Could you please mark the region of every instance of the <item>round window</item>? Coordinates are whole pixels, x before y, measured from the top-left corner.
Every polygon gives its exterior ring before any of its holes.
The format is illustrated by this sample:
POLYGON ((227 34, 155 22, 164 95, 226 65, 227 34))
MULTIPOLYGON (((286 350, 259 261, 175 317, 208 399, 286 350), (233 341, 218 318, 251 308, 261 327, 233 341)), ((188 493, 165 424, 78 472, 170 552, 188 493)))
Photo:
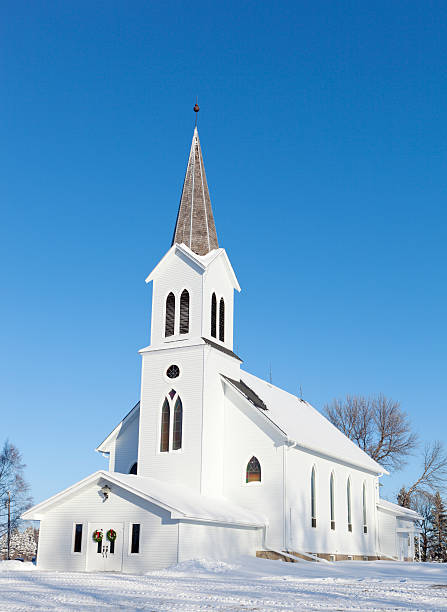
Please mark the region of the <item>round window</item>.
POLYGON ((179 376, 180 372, 179 367, 176 365, 171 365, 167 370, 166 375, 171 379, 176 378, 179 376))

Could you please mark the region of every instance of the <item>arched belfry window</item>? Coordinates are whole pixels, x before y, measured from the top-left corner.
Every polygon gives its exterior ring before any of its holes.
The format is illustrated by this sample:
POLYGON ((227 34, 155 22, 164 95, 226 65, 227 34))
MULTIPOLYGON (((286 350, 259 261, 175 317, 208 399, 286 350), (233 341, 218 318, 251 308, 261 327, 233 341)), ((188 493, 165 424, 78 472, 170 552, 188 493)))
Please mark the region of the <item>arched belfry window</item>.
POLYGON ((168 337, 174 335, 175 317, 175 297, 172 292, 167 296, 166 303, 166 308, 165 331, 165 336, 168 337))
POLYGON ((160 449, 161 452, 169 452, 170 423, 170 408, 169 403, 167 397, 164 401, 162 408, 161 423, 160 449))
POLYGON ((313 466, 311 474, 311 526, 316 529, 316 476, 315 467, 313 466))
POLYGON ((179 450, 182 446, 182 418, 183 414, 182 403, 180 397, 177 397, 174 408, 173 436, 173 444, 172 446, 173 450, 179 450))
POLYGON ((330 480, 330 514, 331 530, 335 530, 335 494, 334 487, 335 489, 334 475, 335 474, 331 473, 330 480))
POLYGON ((351 500, 351 482, 350 478, 348 478, 347 483, 347 515, 348 531, 352 533, 352 516, 351 505, 352 507, 351 500))
POLYGON ((224 342, 225 328, 225 306, 224 299, 222 298, 220 299, 219 310, 219 340, 223 342, 224 342))
POLYGON ((253 456, 250 460, 247 465, 246 472, 246 483, 255 482, 261 482, 261 467, 259 462, 257 458, 253 456))
POLYGON ((368 531, 367 524, 367 503, 366 488, 366 484, 364 481, 362 491, 362 505, 363 513, 362 511, 363 519, 363 532, 365 535, 368 531))
POLYGON ((211 336, 215 338, 217 338, 217 301, 215 293, 212 294, 211 303, 211 336))
POLYGON ((132 466, 129 471, 129 474, 137 475, 137 462, 135 462, 132 466))
POLYGON ((180 299, 180 334, 185 334, 189 333, 189 305, 190 301, 189 292, 185 289, 182 293, 180 299))

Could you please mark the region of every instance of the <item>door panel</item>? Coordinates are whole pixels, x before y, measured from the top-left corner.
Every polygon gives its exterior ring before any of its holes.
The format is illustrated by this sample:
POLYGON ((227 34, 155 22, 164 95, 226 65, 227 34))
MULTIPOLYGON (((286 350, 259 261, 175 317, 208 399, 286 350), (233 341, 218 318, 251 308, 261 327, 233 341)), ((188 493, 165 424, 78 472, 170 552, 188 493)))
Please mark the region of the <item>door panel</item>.
POLYGON ((112 571, 119 572, 122 568, 123 546, 123 533, 124 535, 123 523, 104 523, 100 524, 96 523, 89 523, 88 527, 87 552, 86 567, 87 571, 112 571), (103 535, 103 540, 99 544, 93 540, 93 533, 97 530, 102 531, 103 535), (107 533, 109 529, 115 530, 117 535, 115 541, 111 542, 107 537, 107 533))

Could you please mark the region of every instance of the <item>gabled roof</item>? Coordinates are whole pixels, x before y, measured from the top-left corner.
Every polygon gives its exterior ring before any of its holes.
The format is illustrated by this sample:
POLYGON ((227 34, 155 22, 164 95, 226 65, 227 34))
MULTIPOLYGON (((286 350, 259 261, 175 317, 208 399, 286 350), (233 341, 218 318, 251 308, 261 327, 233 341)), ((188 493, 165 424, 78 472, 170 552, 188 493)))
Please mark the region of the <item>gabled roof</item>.
POLYGON ((204 272, 213 261, 218 257, 223 257, 225 262, 228 274, 234 288, 240 293, 241 289, 235 274, 225 250, 224 248, 219 248, 210 252, 203 256, 198 255, 192 251, 189 247, 184 244, 174 244, 155 267, 146 279, 146 283, 153 281, 161 266, 171 257, 176 254, 184 259, 197 268, 199 271, 204 272))
POLYGON ((342 462, 357 467, 365 469, 376 474, 389 473, 370 457, 333 425, 319 412, 307 402, 253 375, 240 370, 241 383, 245 384, 265 405, 266 409, 260 408, 248 397, 246 392, 229 380, 222 377, 227 383, 232 385, 248 401, 279 429, 290 444, 342 462))
POLYGON ((265 525, 265 518, 259 514, 243 508, 222 497, 214 498, 203 496, 182 485, 160 481, 154 478, 110 472, 101 470, 94 473, 63 491, 28 510, 21 516, 25 520, 41 520, 49 509, 53 506, 67 500, 81 490, 92 484, 102 486, 107 483, 111 489, 111 495, 113 495, 115 486, 120 487, 143 499, 169 511, 172 519, 196 520, 203 522, 213 522, 254 527, 261 527, 265 525))
POLYGON ((424 518, 415 511, 408 508, 403 507, 396 504, 383 499, 379 499, 377 503, 377 508, 383 509, 396 515, 396 516, 410 520, 420 520, 424 518))
POLYGON ((112 431, 95 450, 102 453, 106 453, 110 452, 110 443, 117 437, 121 430, 129 424, 135 418, 139 415, 140 402, 138 401, 137 403, 125 416, 112 431))
POLYGON ((242 363, 242 359, 232 351, 224 346, 217 343, 205 337, 202 337, 202 339, 205 343, 214 348, 232 357, 233 357, 242 363))
POLYGON ((225 379, 231 383, 245 396, 247 400, 251 402, 254 406, 263 410, 267 411, 268 409, 262 399, 247 385, 241 380, 236 380, 226 376, 222 375, 224 379, 225 379))
POLYGON ((219 247, 205 171, 197 127, 195 127, 186 171, 172 244, 185 244, 194 252, 199 255, 204 255, 219 247))

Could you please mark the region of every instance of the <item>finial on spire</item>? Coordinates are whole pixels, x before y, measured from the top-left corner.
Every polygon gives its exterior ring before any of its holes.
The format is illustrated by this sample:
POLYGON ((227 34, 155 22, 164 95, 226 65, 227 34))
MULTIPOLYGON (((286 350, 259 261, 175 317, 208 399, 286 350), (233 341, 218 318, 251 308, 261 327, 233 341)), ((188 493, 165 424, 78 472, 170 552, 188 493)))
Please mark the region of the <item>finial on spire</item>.
POLYGON ((197 127, 197 117, 198 117, 197 113, 199 112, 200 108, 198 104, 198 99, 196 96, 196 103, 193 109, 195 113, 195 127, 197 127))

